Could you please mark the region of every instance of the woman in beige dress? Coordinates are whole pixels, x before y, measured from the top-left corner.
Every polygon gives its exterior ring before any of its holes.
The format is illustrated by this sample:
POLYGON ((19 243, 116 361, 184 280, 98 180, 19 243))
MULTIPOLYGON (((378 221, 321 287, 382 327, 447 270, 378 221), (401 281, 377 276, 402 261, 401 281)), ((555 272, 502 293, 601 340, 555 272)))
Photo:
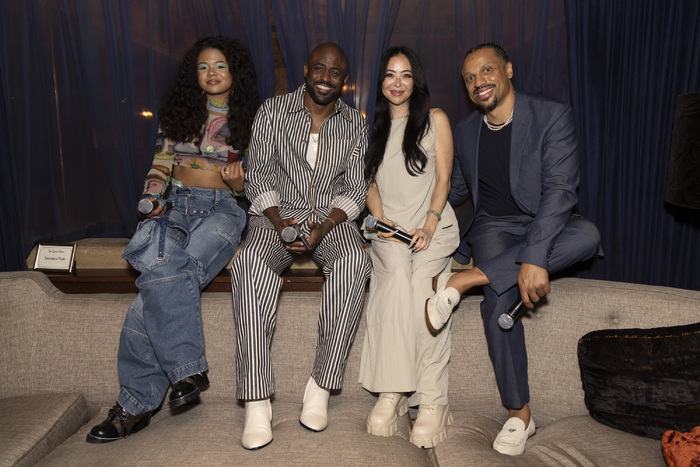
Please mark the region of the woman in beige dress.
POLYGON ((362 354, 360 382, 366 390, 380 394, 378 401, 367 419, 367 432, 380 436, 392 436, 397 429, 399 417, 411 406, 418 406, 419 410, 411 432, 411 442, 420 447, 432 447, 447 438, 447 425, 452 423, 447 397, 447 365, 450 355, 450 322, 437 334, 431 333, 425 320, 425 302, 433 294, 432 278, 451 268, 451 256, 459 242, 458 225, 452 208, 446 201, 449 192, 453 153, 451 128, 446 114, 441 109, 430 109, 428 89, 422 67, 414 52, 405 47, 392 47, 382 54, 372 139, 366 155, 366 175, 371 181, 367 202, 370 214, 385 223, 407 232, 413 237, 409 246, 390 235, 365 228, 366 237, 372 241, 371 256, 373 266, 367 315, 367 331, 362 354))

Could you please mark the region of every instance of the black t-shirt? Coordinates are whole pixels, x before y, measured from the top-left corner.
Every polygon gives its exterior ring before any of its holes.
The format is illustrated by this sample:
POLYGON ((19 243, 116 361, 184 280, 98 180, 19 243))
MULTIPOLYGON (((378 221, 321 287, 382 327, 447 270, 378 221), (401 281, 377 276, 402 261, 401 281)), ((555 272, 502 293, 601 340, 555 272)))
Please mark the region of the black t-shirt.
POLYGON ((479 145, 478 171, 479 175, 479 207, 492 216, 506 216, 523 214, 511 196, 509 179, 512 124, 507 125, 499 131, 493 131, 488 128, 485 122, 482 123, 479 145))

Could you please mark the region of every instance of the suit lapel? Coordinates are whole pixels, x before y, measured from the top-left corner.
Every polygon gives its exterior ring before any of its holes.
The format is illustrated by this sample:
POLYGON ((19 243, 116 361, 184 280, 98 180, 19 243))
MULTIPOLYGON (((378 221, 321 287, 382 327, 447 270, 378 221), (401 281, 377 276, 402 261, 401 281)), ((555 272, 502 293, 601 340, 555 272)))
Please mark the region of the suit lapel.
POLYGON ((517 185, 520 178, 522 157, 527 137, 530 132, 530 128, 532 124, 532 120, 529 107, 526 96, 516 93, 510 150, 510 171, 509 175, 511 195, 520 204, 517 195, 517 185))
POLYGON ((480 132, 483 115, 481 111, 473 111, 472 118, 469 125, 467 126, 468 130, 466 136, 467 144, 473 144, 473 151, 469 151, 466 153, 473 156, 468 158, 470 181, 470 190, 472 194, 473 204, 476 208, 478 204, 479 195, 478 190, 478 172, 479 144, 480 132))

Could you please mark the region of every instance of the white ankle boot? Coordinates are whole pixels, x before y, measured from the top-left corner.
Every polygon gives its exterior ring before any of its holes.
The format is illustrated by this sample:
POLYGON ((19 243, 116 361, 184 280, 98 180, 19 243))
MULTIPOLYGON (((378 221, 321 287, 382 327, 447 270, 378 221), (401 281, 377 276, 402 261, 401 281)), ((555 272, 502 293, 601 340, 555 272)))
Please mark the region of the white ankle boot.
POLYGON ((330 393, 329 390, 319 387, 312 376, 308 381, 303 398, 303 405, 300 417, 300 422, 302 426, 312 431, 318 432, 322 431, 327 427, 328 419, 327 411, 330 393))
POLYGON ((404 394, 396 393, 381 393, 377 402, 368 417, 366 425, 368 433, 378 436, 390 437, 398 430, 398 423, 399 417, 404 415, 408 409, 408 402, 407 398, 404 394))
POLYGON ((418 414, 413 426, 410 437, 410 442, 419 447, 430 448, 435 446, 446 439, 447 435, 446 426, 453 424, 453 419, 448 405, 420 405, 418 414))
POLYGON ((272 415, 272 411, 270 399, 255 401, 247 401, 245 404, 245 417, 244 428, 242 438, 242 444, 245 449, 252 450, 258 449, 263 447, 270 443, 273 439, 271 425, 272 415))

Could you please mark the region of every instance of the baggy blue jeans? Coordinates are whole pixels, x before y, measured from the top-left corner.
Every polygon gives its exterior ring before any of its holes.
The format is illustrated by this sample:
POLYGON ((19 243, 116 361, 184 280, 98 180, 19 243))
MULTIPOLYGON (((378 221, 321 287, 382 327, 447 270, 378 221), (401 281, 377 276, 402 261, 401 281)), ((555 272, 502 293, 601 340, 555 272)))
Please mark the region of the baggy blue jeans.
POLYGON ((200 301, 201 291, 228 263, 237 249, 246 220, 245 214, 227 190, 182 187, 174 188, 168 200, 172 205, 162 217, 148 219, 141 223, 122 256, 141 273, 136 282, 140 292, 129 308, 121 333, 118 356, 118 371, 121 388, 118 401, 129 413, 136 415, 155 409, 160 405, 170 384, 208 369, 205 353, 200 301))

